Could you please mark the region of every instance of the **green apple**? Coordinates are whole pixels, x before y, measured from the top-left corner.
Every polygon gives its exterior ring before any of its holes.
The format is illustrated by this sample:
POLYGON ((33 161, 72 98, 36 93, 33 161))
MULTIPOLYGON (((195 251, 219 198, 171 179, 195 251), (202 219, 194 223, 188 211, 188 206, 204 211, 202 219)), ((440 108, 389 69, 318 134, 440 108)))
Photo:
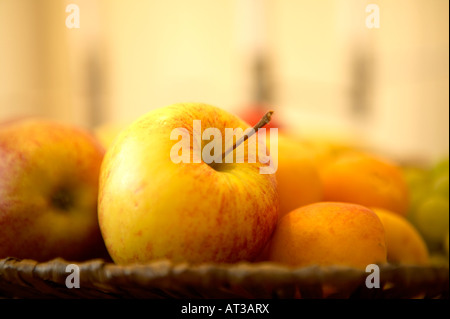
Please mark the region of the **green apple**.
POLYGON ((445 158, 443 158, 438 161, 431 167, 430 171, 430 175, 433 177, 441 176, 446 175, 448 176, 449 174, 449 158, 447 157, 445 158))
POLYGON ((433 195, 432 189, 427 182, 416 186, 414 188, 410 188, 409 197, 409 202, 408 213, 406 216, 408 220, 414 224, 417 224, 416 216, 417 216, 418 209, 429 197, 433 195))
POLYGON ((434 178, 431 184, 433 193, 442 195, 443 196, 448 198, 449 196, 449 177, 448 173, 446 174, 442 174, 434 178))
MULTIPOLYGON (((188 103, 171 105, 154 110, 142 116, 121 132, 106 153, 101 170, 99 196, 99 223, 108 251, 115 262, 120 264, 149 261, 163 258, 178 262, 200 263, 205 262, 234 262, 256 258, 269 239, 275 228, 279 209, 275 174, 261 174, 261 168, 266 165, 259 161, 239 163, 212 163, 204 160, 205 150, 217 152, 204 140, 206 128, 215 128, 223 135, 227 128, 247 129, 248 125, 236 116, 216 107, 204 104, 188 103), (172 138, 175 131, 184 133, 191 142, 190 153, 182 152, 180 161, 174 161, 172 157, 175 144, 182 142, 172 138), (201 121, 201 132, 196 126, 194 121, 201 121), (196 147, 200 148, 202 158, 195 151, 196 147)), ((246 158, 250 156, 249 139, 244 144, 246 158)))
POLYGON ((442 240, 449 230, 449 200, 445 197, 437 195, 432 195, 422 202, 418 207, 415 216, 415 225, 424 238, 431 250, 442 249, 442 240))
POLYGON ((447 255, 443 253, 439 252, 435 252, 430 255, 430 264, 431 266, 442 267, 449 266, 449 260, 447 255))
POLYGON ((427 183, 428 177, 428 172, 426 169, 412 166, 413 167, 404 167, 403 170, 403 174, 406 182, 411 189, 413 189, 418 186, 420 186, 426 183, 427 183))
POLYGON ((88 132, 80 128, 41 119, 30 118, 17 120, 3 124, 0 129, 0 258, 8 257, 27 258, 42 261, 58 257, 70 260, 83 260, 96 257, 108 257, 98 224, 97 213, 98 183, 100 167, 104 154, 104 150, 95 138, 88 132))

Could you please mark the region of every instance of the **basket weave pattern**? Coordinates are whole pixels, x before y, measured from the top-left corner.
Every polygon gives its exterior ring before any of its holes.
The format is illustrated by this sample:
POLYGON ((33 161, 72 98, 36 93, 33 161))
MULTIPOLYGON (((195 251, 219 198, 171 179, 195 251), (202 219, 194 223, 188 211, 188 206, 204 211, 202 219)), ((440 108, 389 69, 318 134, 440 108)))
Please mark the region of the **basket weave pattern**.
POLYGON ((165 260, 145 264, 127 265, 118 265, 99 259, 76 263, 79 267, 80 288, 66 288, 66 278, 70 273, 65 271, 70 262, 59 258, 46 262, 5 258, 0 261, 0 297, 7 298, 162 298, 256 298, 260 299, 285 298, 402 298, 433 298, 448 299, 449 291, 449 267, 433 267, 384 265, 380 266, 380 288, 366 288, 366 278, 370 274, 358 269, 343 267, 319 267, 291 268, 269 263, 205 264, 199 265, 175 264, 165 260))

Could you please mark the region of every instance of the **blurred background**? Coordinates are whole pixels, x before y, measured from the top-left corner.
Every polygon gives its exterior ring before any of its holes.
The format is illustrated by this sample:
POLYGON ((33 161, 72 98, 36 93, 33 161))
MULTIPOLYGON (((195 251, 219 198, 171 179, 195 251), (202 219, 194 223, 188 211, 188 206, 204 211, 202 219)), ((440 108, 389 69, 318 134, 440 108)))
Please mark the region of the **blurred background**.
POLYGON ((92 129, 108 123, 128 123, 152 109, 178 102, 205 102, 239 114, 256 107, 274 109, 277 121, 300 134, 310 135, 319 134, 352 139, 356 137, 369 145, 399 159, 413 159, 431 161, 448 154, 449 136, 449 2, 445 0, 215 0, 129 0, 0 0, 0 120, 32 115, 45 116, 92 129), (379 12, 379 26, 375 16, 379 12))

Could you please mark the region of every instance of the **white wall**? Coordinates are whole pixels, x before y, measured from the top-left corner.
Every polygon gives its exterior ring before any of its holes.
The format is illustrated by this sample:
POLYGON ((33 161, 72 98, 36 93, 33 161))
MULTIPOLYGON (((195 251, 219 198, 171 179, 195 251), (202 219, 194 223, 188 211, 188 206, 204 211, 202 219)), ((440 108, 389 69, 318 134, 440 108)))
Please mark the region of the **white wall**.
POLYGON ((181 101, 199 101, 214 104, 235 112, 251 103, 253 97, 252 56, 261 49, 266 53, 273 93, 272 102, 279 116, 300 133, 318 132, 335 136, 357 136, 370 145, 398 157, 430 159, 447 154, 449 141, 448 46, 448 0, 381 0, 373 1, 351 0, 190 0, 147 1, 99 0, 0 0, 0 119, 29 114, 39 114, 91 127, 104 122, 129 121, 154 108, 181 101), (80 7, 81 29, 67 29, 65 6, 70 3, 76 3, 80 7), (368 29, 364 23, 368 13, 364 10, 370 2, 380 7, 380 29, 368 29))

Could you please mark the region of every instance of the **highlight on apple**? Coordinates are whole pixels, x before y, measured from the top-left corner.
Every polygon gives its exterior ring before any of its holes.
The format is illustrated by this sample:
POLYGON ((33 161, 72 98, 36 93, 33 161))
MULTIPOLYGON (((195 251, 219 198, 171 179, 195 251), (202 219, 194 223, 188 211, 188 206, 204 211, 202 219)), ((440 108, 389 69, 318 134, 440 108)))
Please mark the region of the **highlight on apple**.
POLYGON ((171 131, 170 140, 174 140, 178 141, 172 147, 170 151, 170 157, 173 163, 199 163, 203 162, 211 166, 220 163, 245 163, 244 157, 245 153, 244 141, 247 141, 247 163, 256 163, 257 159, 262 164, 267 164, 260 167, 260 174, 274 174, 277 170, 278 164, 278 128, 270 128, 269 134, 270 148, 266 147, 265 140, 267 142, 266 129, 257 127, 249 128, 245 131, 241 128, 225 128, 225 152, 222 146, 223 137, 221 131, 217 128, 210 127, 205 129, 202 134, 201 124, 201 120, 193 120, 193 132, 192 140, 189 131, 185 128, 176 128, 171 131), (209 141, 207 144, 203 145, 202 141, 209 141), (191 149, 192 151, 192 162, 191 159, 191 149))

